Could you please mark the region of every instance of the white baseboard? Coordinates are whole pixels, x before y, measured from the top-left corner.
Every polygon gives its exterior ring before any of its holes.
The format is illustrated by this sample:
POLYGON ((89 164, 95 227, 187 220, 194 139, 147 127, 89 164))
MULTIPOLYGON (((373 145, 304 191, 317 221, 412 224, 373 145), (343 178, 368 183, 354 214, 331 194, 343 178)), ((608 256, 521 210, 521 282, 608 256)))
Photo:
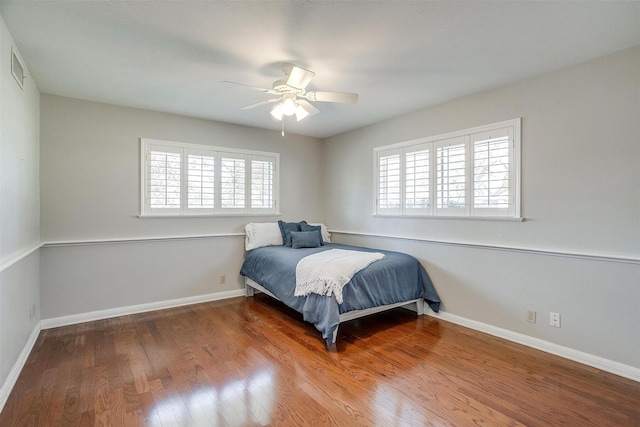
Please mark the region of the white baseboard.
POLYGON ((617 375, 636 381, 640 382, 640 369, 604 358, 559 345, 543 340, 476 321, 445 312, 435 313, 430 311, 428 315, 466 327, 475 330, 482 332, 552 354, 617 375))
POLYGON ((127 315, 159 310, 212 301, 241 296, 245 296, 245 288, 236 290, 228 291, 183 298, 128 306, 90 312, 41 320, 40 325, 41 329, 47 329, 75 324, 127 315))
POLYGON ((41 330, 39 322, 34 328, 18 358, 14 364, 8 376, 0 389, 0 411, 1 413, 11 392, 23 368, 32 349, 35 344, 41 330))

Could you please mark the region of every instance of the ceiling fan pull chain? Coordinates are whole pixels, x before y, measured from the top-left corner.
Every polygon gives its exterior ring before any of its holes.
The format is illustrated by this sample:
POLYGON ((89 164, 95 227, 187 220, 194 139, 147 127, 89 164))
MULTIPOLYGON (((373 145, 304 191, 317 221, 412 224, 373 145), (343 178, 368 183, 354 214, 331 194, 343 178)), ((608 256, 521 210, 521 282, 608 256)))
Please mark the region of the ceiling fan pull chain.
POLYGON ((284 115, 281 121, 282 125, 282 129, 281 134, 283 138, 285 135, 284 128, 285 118, 284 115))

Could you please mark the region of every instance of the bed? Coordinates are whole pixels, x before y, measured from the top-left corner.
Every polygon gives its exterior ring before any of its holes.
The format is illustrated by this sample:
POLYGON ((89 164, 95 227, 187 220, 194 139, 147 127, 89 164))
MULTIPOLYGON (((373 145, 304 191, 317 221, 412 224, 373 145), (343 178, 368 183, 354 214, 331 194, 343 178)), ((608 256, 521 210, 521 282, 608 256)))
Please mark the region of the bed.
MULTIPOLYGON (((434 311, 439 311, 440 299, 426 271, 417 259, 405 253, 330 243, 330 236, 323 224, 311 225, 321 238, 319 245, 297 245, 278 223, 278 234, 271 224, 254 224, 247 224, 246 255, 240 274, 245 277, 246 293, 250 297, 257 290, 277 299, 303 315, 304 320, 313 323, 320 332, 328 347, 335 344, 340 323, 400 306, 413 305, 419 315, 425 312, 425 302, 434 311), (308 263, 312 260, 338 253, 380 258, 371 263, 365 268, 356 272, 341 290, 327 294, 309 293, 303 296, 296 296, 296 269, 299 264, 308 263), (269 230, 270 238, 265 238, 264 230, 269 230), (264 233, 256 232, 256 227, 264 233)), ((302 225, 304 230, 306 222, 288 223, 295 230, 295 224, 302 225)), ((311 232, 292 232, 296 237, 305 233, 307 238, 311 232)))

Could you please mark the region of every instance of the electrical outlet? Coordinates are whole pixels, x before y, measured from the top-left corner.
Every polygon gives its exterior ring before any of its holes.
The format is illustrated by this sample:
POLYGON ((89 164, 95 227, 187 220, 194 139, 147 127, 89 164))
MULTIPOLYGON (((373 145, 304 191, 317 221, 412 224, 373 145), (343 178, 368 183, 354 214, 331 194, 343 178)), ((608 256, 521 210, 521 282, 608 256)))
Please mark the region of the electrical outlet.
POLYGON ((36 307, 34 303, 30 308, 30 315, 29 319, 32 320, 35 315, 36 311, 36 307))
POLYGON ((532 323, 536 323, 536 311, 534 310, 527 310, 527 322, 532 323))
POLYGON ((226 282, 226 275, 221 275, 220 278, 220 284, 225 284, 226 282))
POLYGON ((558 313, 551 312, 550 315, 550 326, 560 328, 560 314, 558 313))

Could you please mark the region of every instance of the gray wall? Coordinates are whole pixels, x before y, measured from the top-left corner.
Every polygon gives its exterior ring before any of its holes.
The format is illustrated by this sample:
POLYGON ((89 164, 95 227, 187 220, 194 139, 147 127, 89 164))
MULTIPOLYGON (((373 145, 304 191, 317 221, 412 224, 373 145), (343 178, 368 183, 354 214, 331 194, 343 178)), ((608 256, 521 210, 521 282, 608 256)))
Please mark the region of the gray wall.
POLYGON ((0 409, 10 390, 6 385, 10 376, 15 365, 39 321, 39 255, 37 249, 39 245, 39 94, 24 64, 27 77, 22 90, 13 78, 10 63, 13 40, 3 20, 0 16, 0 387, 0 409), (32 318, 30 311, 34 304, 37 312, 32 318))
POLYGON ((334 236, 336 241, 405 250, 420 258, 428 268, 443 299, 445 313, 511 331, 640 368, 640 345, 637 328, 640 323, 640 262, 640 174, 637 166, 640 156, 640 47, 636 47, 570 68, 436 106, 332 138, 325 142, 325 185, 326 189, 325 220, 331 228, 349 233, 334 236), (431 219, 385 218, 373 216, 373 148, 380 146, 511 119, 522 116, 522 212, 526 222, 431 219), (549 311, 562 313, 562 328, 548 327, 549 311), (526 324, 526 309, 538 310, 538 323, 526 324), (379 235, 411 238, 419 241, 374 237, 379 235), (594 255, 590 257, 569 258, 565 253, 594 255), (630 263, 618 262, 608 257, 636 259, 630 263), (513 250, 495 250, 486 246, 498 246, 513 250))
POLYGON ((247 222, 273 222, 278 219, 320 221, 324 196, 322 143, 317 139, 292 135, 283 138, 279 133, 233 125, 43 94, 41 98, 41 214, 42 240, 46 243, 57 242, 63 245, 46 245, 41 251, 41 275, 42 317, 46 319, 240 289, 242 285, 238 272, 244 255, 244 238, 239 235, 247 222), (280 216, 259 216, 186 218, 139 218, 140 190, 140 137, 280 153, 280 216), (181 237, 160 242, 149 239, 160 238, 181 237), (219 283, 222 275, 226 276, 226 284, 219 283), (115 239, 121 242, 104 243, 115 239))

